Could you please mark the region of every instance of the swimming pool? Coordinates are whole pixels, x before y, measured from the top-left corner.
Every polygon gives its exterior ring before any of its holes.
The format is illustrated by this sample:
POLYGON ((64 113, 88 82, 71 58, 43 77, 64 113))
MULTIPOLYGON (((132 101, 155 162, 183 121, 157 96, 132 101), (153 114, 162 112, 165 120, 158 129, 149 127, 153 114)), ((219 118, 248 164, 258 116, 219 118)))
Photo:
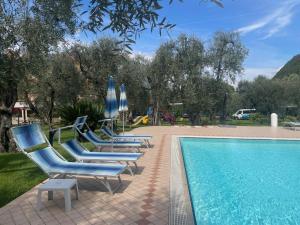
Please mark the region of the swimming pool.
POLYGON ((205 224, 209 225, 213 224, 228 225, 257 224, 270 224, 274 225, 293 224, 300 224, 300 141, 274 140, 259 140, 243 139, 221 138, 193 138, 185 137, 180 139, 181 148, 195 220, 197 225, 205 224))

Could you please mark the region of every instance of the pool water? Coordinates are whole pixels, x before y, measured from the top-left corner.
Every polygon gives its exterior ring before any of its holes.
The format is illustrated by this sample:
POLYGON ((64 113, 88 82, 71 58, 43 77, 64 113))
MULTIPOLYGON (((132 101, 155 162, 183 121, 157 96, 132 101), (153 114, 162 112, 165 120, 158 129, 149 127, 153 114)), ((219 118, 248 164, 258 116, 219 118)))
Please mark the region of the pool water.
POLYGON ((255 224, 271 225, 300 224, 300 141, 270 140, 260 140, 205 138, 180 138, 182 152, 196 224, 199 225, 232 225, 255 224))

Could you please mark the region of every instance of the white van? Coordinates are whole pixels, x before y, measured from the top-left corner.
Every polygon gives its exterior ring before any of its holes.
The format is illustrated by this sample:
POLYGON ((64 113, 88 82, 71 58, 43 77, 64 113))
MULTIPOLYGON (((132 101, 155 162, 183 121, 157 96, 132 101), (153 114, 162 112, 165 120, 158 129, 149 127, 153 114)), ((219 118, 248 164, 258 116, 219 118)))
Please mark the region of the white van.
POLYGON ((246 120, 250 118, 250 114, 255 113, 256 111, 256 109, 239 109, 239 110, 231 116, 235 119, 246 119, 246 120))

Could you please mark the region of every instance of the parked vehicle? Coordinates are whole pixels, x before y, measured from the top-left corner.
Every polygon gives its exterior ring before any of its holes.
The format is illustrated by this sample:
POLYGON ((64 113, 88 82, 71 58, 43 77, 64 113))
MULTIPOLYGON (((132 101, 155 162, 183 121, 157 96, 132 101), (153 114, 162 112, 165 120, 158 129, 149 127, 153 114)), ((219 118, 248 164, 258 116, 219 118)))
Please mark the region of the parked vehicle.
POLYGON ((235 119, 244 120, 248 120, 250 117, 250 115, 256 112, 256 109, 239 109, 239 110, 231 116, 235 119))

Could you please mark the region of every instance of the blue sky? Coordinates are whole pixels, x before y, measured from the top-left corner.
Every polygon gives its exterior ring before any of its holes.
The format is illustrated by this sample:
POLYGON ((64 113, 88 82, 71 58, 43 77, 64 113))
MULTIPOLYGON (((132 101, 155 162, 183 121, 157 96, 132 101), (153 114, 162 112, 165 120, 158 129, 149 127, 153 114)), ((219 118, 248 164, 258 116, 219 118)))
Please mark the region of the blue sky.
MULTIPOLYGON (((140 53, 151 57, 162 42, 175 38, 182 33, 186 33, 198 37, 208 44, 215 31, 236 31, 240 32, 242 41, 249 51, 249 54, 244 64, 245 71, 241 79, 251 80, 258 75, 261 74, 271 77, 293 56, 300 53, 300 28, 299 24, 300 18, 300 0, 223 0, 224 8, 221 8, 207 1, 201 0, 185 0, 181 2, 174 0, 172 5, 168 5, 168 0, 163 0, 164 7, 160 12, 161 15, 167 17, 169 22, 177 24, 170 33, 170 36, 163 32, 161 37, 157 31, 152 32, 148 31, 143 32, 133 47, 135 53, 140 53)), ((100 33, 96 35, 90 34, 87 36, 80 34, 79 39, 85 42, 89 42, 103 36, 108 35, 108 33, 100 33)))

